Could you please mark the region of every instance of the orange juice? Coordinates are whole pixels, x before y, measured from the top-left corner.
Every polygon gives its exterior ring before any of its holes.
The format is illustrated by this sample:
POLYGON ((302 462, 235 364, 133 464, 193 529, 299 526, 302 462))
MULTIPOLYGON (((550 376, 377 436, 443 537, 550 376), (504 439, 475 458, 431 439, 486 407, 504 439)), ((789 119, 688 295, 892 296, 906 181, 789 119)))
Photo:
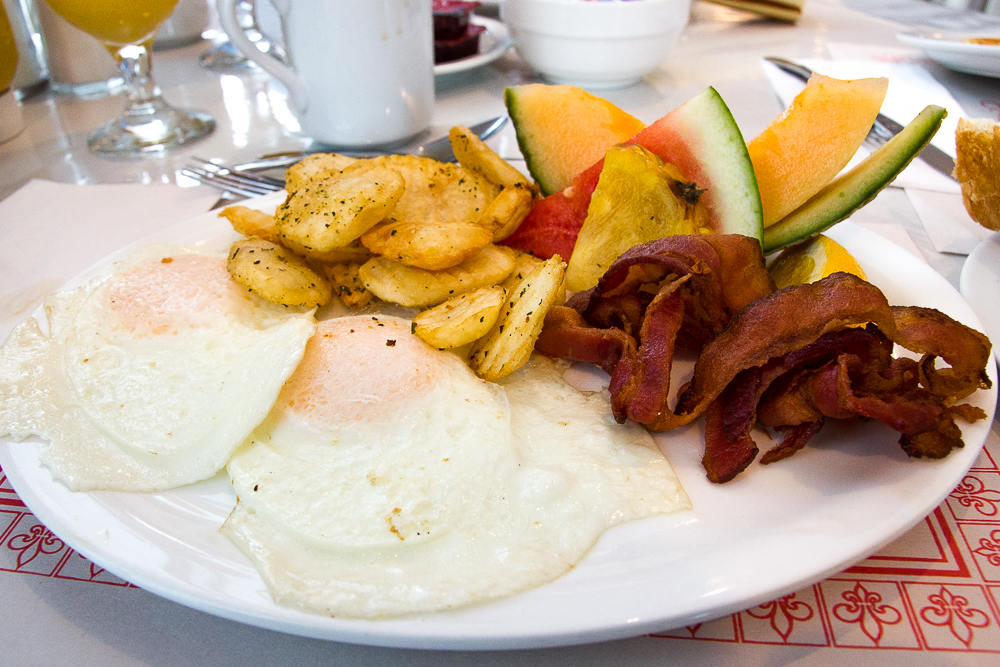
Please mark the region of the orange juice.
POLYGON ((3 4, 0 2, 0 92, 4 91, 9 87, 14 76, 18 60, 18 53, 11 26, 3 4))
POLYGON ((170 16, 179 0, 46 0, 53 10, 74 25, 108 45, 119 46, 141 42, 152 35, 160 24, 170 16))

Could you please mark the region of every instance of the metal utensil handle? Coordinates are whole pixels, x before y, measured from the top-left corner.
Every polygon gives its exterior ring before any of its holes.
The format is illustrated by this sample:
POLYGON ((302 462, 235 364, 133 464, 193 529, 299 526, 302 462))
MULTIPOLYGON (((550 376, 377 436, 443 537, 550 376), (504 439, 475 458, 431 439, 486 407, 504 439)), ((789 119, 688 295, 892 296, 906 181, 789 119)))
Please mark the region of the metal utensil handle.
MULTIPOLYGON (((336 151, 349 157, 366 158, 375 157, 388 154, 409 154, 433 158, 445 162, 454 161, 455 157, 451 149, 449 136, 445 135, 424 145, 413 147, 409 150, 389 151, 369 151, 365 152, 347 151, 336 151)), ((286 168, 300 161, 306 156, 322 150, 318 149, 314 151, 273 153, 265 155, 256 160, 236 165, 232 168, 244 171, 260 171, 269 169, 286 168)), ((481 139, 485 140, 504 127, 508 120, 508 116, 501 116, 472 125, 469 129, 481 139)))

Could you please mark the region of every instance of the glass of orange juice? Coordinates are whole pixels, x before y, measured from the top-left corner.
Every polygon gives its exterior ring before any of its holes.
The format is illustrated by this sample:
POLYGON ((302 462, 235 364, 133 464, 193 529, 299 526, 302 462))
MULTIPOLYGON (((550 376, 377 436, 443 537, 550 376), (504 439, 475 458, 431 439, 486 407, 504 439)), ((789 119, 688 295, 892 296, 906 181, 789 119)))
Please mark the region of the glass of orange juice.
POLYGON ((137 156, 152 155, 193 142, 211 133, 215 125, 214 119, 205 113, 175 109, 165 101, 151 75, 151 55, 153 39, 158 26, 173 12, 178 0, 46 0, 53 10, 75 26, 97 38, 117 59, 126 84, 127 104, 124 113, 119 117, 103 124, 91 133, 88 142, 89 149, 98 153, 122 156, 137 156))
POLYGON ((14 95, 12 84, 18 61, 18 53, 12 27, 3 4, 0 2, 0 144, 17 136, 23 128, 23 123, 20 106, 14 95))

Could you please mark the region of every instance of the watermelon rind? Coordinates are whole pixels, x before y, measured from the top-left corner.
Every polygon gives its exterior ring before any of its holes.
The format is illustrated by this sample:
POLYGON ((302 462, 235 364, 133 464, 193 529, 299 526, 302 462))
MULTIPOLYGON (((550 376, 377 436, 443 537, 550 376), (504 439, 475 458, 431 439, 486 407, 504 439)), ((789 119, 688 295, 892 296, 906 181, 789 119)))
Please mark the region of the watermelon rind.
MULTIPOLYGON (((674 117, 683 131, 689 133, 691 143, 697 145, 696 157, 707 179, 691 173, 685 173, 686 177, 708 190, 706 204, 711 212, 714 231, 725 234, 740 234, 761 240, 763 232, 763 214, 756 177, 744 138, 729 108, 715 88, 709 87, 702 93, 683 104, 665 118, 674 117)), ((645 145, 639 137, 654 127, 655 123, 636 137, 638 143, 645 145)), ((665 160, 670 161, 670 157, 661 155, 665 160)), ((677 164, 683 170, 685 165, 677 164)))
POLYGON ((815 236, 848 217, 875 197, 879 192, 890 184, 933 138, 948 112, 942 107, 929 105, 895 136, 847 173, 837 177, 804 204, 781 220, 764 230, 762 244, 765 253, 770 253, 815 236))
POLYGON ((530 135, 525 128, 527 123, 526 119, 527 114, 515 89, 509 87, 504 89, 504 99, 508 115, 512 120, 518 145, 525 160, 526 168, 538 186, 542 195, 547 196, 554 192, 552 183, 540 163, 540 158, 530 145, 531 139, 530 135))

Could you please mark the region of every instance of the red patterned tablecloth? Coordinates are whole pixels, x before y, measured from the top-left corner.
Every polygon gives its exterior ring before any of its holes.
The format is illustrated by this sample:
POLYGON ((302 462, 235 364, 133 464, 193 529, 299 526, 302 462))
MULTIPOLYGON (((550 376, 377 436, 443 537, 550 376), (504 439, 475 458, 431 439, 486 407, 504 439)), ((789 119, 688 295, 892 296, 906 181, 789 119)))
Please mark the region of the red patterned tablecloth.
MULTIPOLYGON (((859 564, 821 582, 784 597, 728 617, 663 633, 660 637, 706 642, 935 652, 1000 653, 1000 423, 995 422, 983 452, 964 479, 938 508, 900 539, 859 564)), ((89 582, 98 585, 125 587, 129 584, 80 556, 37 520, 22 503, 0 469, 0 571, 29 576, 89 582)))

